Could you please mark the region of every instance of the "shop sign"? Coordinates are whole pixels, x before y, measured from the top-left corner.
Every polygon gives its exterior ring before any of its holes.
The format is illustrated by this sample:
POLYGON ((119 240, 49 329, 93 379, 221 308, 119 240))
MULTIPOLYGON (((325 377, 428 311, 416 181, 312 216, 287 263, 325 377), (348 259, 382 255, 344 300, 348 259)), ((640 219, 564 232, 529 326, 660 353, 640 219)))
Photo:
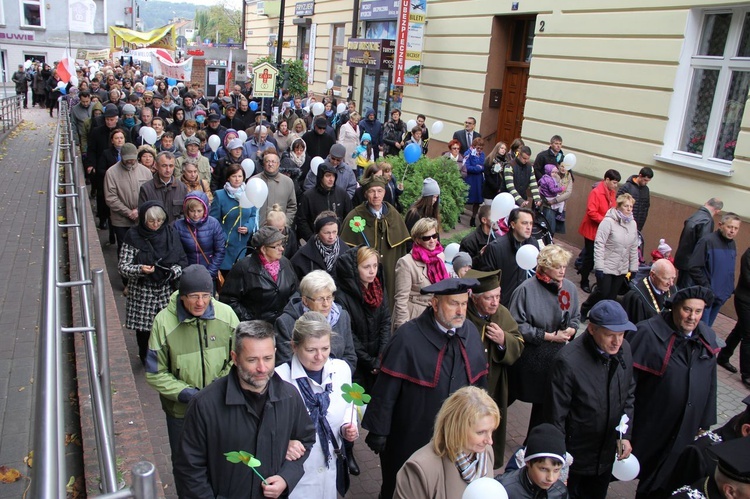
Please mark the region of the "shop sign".
POLYGON ((347 46, 347 65, 350 67, 358 67, 383 70, 389 70, 393 69, 393 64, 396 40, 380 39, 349 39, 347 46))

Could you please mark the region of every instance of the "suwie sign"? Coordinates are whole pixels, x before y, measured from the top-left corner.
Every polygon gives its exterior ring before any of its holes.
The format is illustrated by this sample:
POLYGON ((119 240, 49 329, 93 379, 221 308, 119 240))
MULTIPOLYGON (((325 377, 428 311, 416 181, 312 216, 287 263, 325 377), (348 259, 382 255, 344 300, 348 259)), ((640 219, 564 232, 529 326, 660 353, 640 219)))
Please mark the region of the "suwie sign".
POLYGON ((350 67, 359 67, 383 70, 392 70, 394 66, 395 40, 381 39, 349 39, 347 46, 347 65, 350 67))
POLYGON ((18 32, 0 31, 0 40, 10 40, 31 41, 35 41, 34 33, 28 32, 18 32))

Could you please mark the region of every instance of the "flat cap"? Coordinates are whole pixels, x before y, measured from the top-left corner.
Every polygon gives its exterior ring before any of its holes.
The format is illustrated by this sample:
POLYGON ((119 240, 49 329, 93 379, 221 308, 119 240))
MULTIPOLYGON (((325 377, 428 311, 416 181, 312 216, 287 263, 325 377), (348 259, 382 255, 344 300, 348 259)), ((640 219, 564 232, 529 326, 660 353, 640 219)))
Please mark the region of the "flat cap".
POLYGON ((718 459, 718 468, 727 477, 741 483, 750 484, 750 450, 750 438, 745 437, 731 440, 709 447, 708 451, 718 459))

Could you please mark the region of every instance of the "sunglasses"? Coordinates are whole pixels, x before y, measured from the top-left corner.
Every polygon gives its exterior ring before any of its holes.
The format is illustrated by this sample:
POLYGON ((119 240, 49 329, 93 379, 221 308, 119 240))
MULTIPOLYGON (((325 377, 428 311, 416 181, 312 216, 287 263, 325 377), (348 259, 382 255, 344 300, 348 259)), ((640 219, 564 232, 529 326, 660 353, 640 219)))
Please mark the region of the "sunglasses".
POLYGON ((431 240, 432 239, 438 239, 439 237, 440 236, 436 233, 434 234, 425 236, 421 236, 421 238, 420 239, 425 242, 427 242, 431 240))

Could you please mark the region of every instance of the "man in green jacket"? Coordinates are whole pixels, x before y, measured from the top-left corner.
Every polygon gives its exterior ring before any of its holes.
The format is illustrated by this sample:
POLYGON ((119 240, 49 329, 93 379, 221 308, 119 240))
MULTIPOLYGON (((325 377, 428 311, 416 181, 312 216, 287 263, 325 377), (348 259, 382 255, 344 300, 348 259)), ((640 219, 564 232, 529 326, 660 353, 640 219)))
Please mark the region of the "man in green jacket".
POLYGON ((184 268, 180 281, 179 290, 172 294, 169 305, 158 313, 154 319, 145 366, 147 382, 159 392, 162 407, 166 414, 167 428, 173 464, 175 458, 187 406, 193 396, 216 379, 227 375, 230 370, 233 333, 240 321, 230 306, 213 299, 213 281, 207 269, 203 265, 195 264, 184 268))

